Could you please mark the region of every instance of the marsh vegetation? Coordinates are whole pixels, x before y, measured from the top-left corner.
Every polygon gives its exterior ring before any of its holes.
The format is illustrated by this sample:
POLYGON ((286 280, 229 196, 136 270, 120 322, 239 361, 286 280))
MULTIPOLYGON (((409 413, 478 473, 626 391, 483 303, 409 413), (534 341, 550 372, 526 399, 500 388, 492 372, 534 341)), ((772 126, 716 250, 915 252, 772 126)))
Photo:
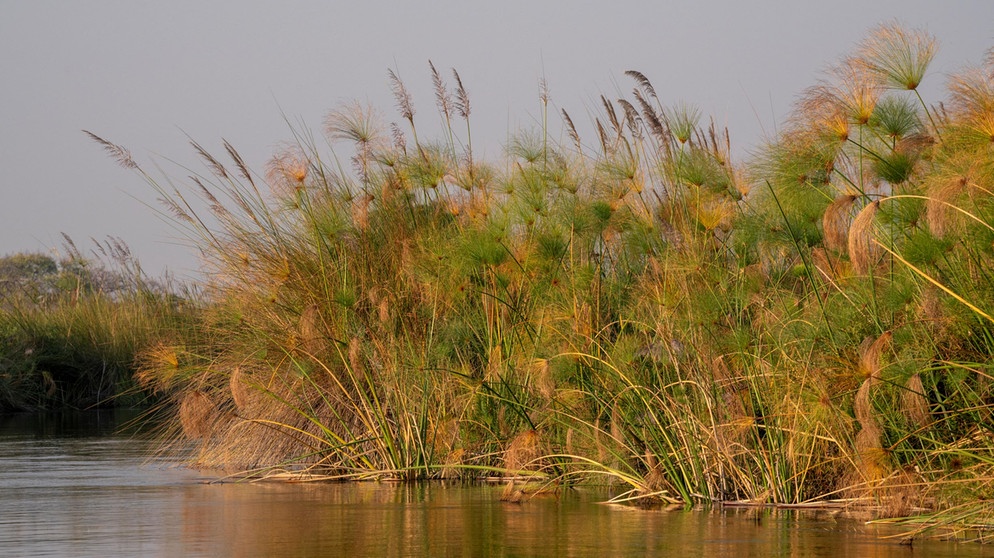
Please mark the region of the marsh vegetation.
POLYGON ((926 32, 883 24, 801 96, 789 120, 746 163, 733 162, 730 136, 689 103, 664 104, 647 76, 630 70, 631 95, 603 102, 584 138, 567 112, 553 113, 543 87, 541 128, 519 132, 509 141, 503 162, 482 161, 473 151, 471 99, 458 74, 429 68, 443 131, 437 139, 418 134, 422 116, 401 79, 389 72, 400 115, 392 124, 375 108, 353 103, 329 113, 321 137, 299 127, 262 173, 252 170, 228 142, 218 155, 193 143, 206 167, 183 187, 145 171, 126 149, 97 136, 92 137, 157 190, 166 211, 204 253, 206 277, 191 327, 143 340, 134 378, 175 417, 166 440, 198 440, 197 464, 262 474, 289 473, 339 479, 406 479, 516 477, 509 498, 574 483, 606 482, 625 487, 616 500, 640 504, 863 505, 921 528, 990 526, 994 485, 992 353, 994 348, 994 60, 949 77, 947 98, 923 99, 918 90, 937 46, 926 32))

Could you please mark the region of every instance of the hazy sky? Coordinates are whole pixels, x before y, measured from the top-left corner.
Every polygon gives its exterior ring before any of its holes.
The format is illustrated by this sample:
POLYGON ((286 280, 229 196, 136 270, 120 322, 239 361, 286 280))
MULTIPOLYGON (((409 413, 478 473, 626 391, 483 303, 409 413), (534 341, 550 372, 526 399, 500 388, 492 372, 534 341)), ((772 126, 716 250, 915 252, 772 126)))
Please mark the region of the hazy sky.
POLYGON ((635 68, 648 76, 664 102, 689 101, 728 127, 741 156, 785 118, 795 97, 878 23, 895 20, 909 27, 924 27, 938 38, 941 49, 921 90, 929 103, 941 101, 947 74, 979 61, 994 42, 994 1, 915 0, 745 1, 741 0, 608 2, 519 0, 402 2, 350 1, 76 1, 0 0, 0 254, 58 249, 65 231, 84 249, 112 234, 127 241, 153 275, 167 267, 180 277, 190 276, 198 264, 194 252, 153 209, 155 194, 137 175, 120 168, 79 131, 84 128, 131 149, 139 163, 182 180, 189 173, 172 162, 201 168, 188 145, 188 136, 221 154, 221 138, 227 139, 260 171, 278 143, 291 137, 282 113, 319 133, 326 112, 354 98, 376 105, 389 120, 397 120, 386 69, 396 70, 414 95, 420 127, 437 121, 427 62, 430 58, 446 77, 455 66, 471 96, 474 142, 496 160, 509 133, 535 125, 539 113, 538 82, 546 77, 555 111, 565 107, 579 126, 598 110, 598 95, 617 97, 634 86, 622 72, 635 68))

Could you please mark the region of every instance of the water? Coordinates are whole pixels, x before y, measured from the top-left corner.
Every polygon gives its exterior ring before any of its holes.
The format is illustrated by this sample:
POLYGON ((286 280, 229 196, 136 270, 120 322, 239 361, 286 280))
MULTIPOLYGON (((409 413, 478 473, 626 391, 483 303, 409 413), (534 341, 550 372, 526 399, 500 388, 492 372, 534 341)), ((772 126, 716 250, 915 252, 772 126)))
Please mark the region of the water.
POLYGON ((638 510, 596 503, 603 496, 579 491, 517 504, 498 502, 499 487, 432 484, 407 485, 377 484, 208 483, 200 474, 167 460, 148 462, 148 444, 116 430, 123 416, 105 413, 0 418, 0 556, 299 556, 634 556, 725 557, 813 556, 906 557, 974 556, 994 554, 994 548, 933 541, 907 546, 881 537, 889 532, 832 513, 805 513, 729 510, 721 512, 638 510))

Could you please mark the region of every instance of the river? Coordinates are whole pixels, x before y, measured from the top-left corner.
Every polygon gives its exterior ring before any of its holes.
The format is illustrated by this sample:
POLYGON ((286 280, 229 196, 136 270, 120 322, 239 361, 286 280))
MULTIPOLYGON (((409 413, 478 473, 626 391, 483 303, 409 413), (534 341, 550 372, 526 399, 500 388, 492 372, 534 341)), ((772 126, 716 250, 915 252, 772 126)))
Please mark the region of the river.
POLYGON ((233 556, 453 556, 476 557, 546 556, 807 557, 811 556, 906 557, 978 556, 993 554, 994 549, 972 544, 918 540, 911 547, 883 537, 893 532, 840 514, 762 510, 686 511, 643 510, 600 504, 604 494, 581 490, 567 491, 558 498, 538 498, 519 504, 499 502, 500 487, 433 483, 402 485, 387 483, 315 484, 213 482, 201 472, 182 467, 178 458, 149 460, 150 443, 119 428, 132 415, 119 411, 0 417, 0 556, 233 556))

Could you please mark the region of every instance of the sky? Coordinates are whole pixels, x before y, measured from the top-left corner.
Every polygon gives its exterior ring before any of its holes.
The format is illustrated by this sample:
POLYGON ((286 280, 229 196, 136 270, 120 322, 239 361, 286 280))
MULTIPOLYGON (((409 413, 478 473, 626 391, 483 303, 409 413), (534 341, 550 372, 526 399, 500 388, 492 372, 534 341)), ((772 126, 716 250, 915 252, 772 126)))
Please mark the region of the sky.
POLYGON ((471 97, 474 150, 497 162, 509 136, 540 123, 539 82, 546 80, 551 99, 552 126, 559 128, 558 111, 565 108, 582 131, 599 109, 599 96, 626 96, 634 84, 623 73, 633 68, 648 76, 664 103, 690 102, 730 130, 734 151, 743 162, 787 118, 794 100, 878 24, 896 21, 910 28, 924 28, 937 38, 940 49, 920 90, 928 103, 942 102, 948 75, 979 62, 994 43, 994 0, 836 0, 821 2, 770 0, 627 1, 541 0, 382 2, 374 0, 96 1, 0 0, 0 255, 24 252, 63 254, 63 232, 85 252, 110 236, 125 240, 151 276, 169 272, 179 279, 199 278, 197 252, 160 213, 155 192, 135 173, 118 166, 80 130, 86 129, 129 149, 139 164, 179 182, 201 166, 189 144, 192 138, 214 153, 223 154, 222 139, 235 146, 251 168, 261 171, 278 146, 292 137, 288 121, 320 133, 327 112, 355 100, 375 106, 388 121, 399 121, 386 71, 396 71, 413 94, 419 127, 438 122, 428 60, 447 77, 455 67, 471 97))

